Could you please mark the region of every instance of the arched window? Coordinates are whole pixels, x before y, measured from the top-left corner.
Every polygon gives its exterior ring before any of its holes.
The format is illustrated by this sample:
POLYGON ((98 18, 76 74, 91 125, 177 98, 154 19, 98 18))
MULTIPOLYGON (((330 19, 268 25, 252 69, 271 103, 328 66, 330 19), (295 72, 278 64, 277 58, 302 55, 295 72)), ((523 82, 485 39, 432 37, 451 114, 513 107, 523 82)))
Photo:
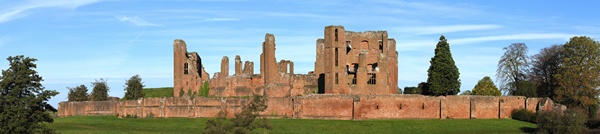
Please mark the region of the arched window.
POLYGON ((184 63, 184 74, 188 74, 188 63, 186 63, 188 62, 184 63))

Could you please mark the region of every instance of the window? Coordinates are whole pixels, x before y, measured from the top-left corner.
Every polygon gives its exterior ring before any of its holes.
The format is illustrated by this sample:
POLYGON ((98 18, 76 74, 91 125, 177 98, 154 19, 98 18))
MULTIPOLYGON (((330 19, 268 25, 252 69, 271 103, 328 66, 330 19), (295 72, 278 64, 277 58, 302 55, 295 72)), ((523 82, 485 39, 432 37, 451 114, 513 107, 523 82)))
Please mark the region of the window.
POLYGON ((335 84, 339 84, 339 80, 338 73, 335 73, 335 84))
POLYGON ((337 43, 338 39, 338 29, 335 29, 335 34, 334 32, 335 36, 335 40, 337 43))
POLYGON ((367 84, 371 85, 375 85, 376 83, 376 73, 367 73, 367 74, 369 77, 367 84))
POLYGON ((337 68, 338 64, 338 57, 339 59, 338 52, 338 48, 335 48, 335 65, 337 68))
POLYGON ((379 48, 380 52, 383 52, 383 43, 381 39, 379 42, 379 48))
POLYGON ((188 74, 188 63, 184 63, 184 74, 188 74))

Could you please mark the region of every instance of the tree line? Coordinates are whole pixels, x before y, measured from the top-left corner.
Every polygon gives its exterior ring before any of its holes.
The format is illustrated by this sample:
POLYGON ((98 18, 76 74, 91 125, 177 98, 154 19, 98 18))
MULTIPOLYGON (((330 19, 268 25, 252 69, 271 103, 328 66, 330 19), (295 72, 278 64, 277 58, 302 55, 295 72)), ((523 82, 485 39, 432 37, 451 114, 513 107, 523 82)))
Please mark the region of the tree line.
MULTIPOLYGON (((95 82, 90 82, 93 88, 90 94, 87 93, 88 91, 87 87, 83 84, 73 87, 67 87, 69 90, 68 97, 68 101, 105 101, 109 99, 108 93, 110 88, 108 87, 106 79, 101 79, 99 80, 95 80, 95 82)), ((142 91, 145 86, 142 81, 142 78, 137 74, 125 81, 125 93, 123 99, 128 100, 134 100, 145 97, 142 91)))

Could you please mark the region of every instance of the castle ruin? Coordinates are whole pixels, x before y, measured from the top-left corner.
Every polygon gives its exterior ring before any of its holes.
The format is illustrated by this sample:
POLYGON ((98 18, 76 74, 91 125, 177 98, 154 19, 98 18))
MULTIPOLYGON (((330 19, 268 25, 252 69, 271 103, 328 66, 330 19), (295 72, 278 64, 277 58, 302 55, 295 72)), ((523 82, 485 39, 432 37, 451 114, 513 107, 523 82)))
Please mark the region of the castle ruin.
POLYGON ((397 94, 398 66, 395 40, 388 37, 387 31, 375 31, 359 32, 345 31, 344 26, 326 26, 324 32, 324 38, 316 40, 316 58, 314 71, 308 72, 308 74, 294 74, 294 62, 287 60, 281 60, 277 62, 275 50, 276 50, 275 35, 266 33, 262 48, 262 52, 260 56, 260 74, 254 74, 254 63, 250 61, 245 61, 243 67, 240 55, 235 57, 235 73, 229 76, 229 57, 223 56, 221 63, 221 71, 216 72, 211 79, 202 66, 201 57, 195 52, 187 52, 186 45, 183 40, 174 40, 174 96, 181 96, 179 92, 197 91, 205 80, 210 82, 209 96, 225 97, 236 96, 265 95, 269 97, 279 97, 300 96, 317 93, 334 94, 397 94))

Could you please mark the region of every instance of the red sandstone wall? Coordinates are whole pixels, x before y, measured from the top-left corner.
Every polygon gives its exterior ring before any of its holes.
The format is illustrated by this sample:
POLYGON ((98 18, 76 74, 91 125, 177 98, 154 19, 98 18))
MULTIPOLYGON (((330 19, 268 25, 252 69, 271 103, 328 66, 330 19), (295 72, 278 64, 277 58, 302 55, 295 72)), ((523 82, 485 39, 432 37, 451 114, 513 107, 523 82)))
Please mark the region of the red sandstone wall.
POLYGON ((360 97, 360 115, 361 119, 375 119, 398 118, 440 118, 440 97, 433 97, 418 95, 365 95, 360 97))
POLYGON ((499 97, 489 96, 471 96, 471 118, 483 119, 498 118, 499 118, 499 102, 500 98, 499 97))
MULTIPOLYGON (((535 111, 538 103, 543 101, 545 106, 544 110, 549 110, 555 107, 550 100, 539 98, 525 98, 521 96, 502 96, 498 97, 488 96, 456 96, 436 97, 416 95, 346 95, 317 94, 306 96, 269 98, 267 102, 268 108, 260 114, 264 116, 280 118, 281 117, 318 119, 388 119, 411 118, 468 118, 509 118, 512 111, 521 108, 535 111)), ((194 99, 184 98, 146 98, 138 100, 108 101, 64 102, 59 103, 58 113, 59 117, 82 115, 118 115, 122 117, 129 115, 135 115, 139 117, 148 117, 151 113, 156 117, 214 117, 221 111, 226 111, 228 117, 234 117, 234 113, 241 111, 242 106, 247 103, 247 98, 211 98, 199 97, 194 99)))
POLYGON ((63 102, 59 103, 58 110, 58 117, 74 116, 85 115, 83 116, 94 115, 116 115, 118 112, 117 101, 83 101, 79 102, 63 102))
POLYGON ((352 119, 353 113, 353 104, 354 100, 353 96, 349 95, 339 95, 317 94, 312 95, 299 97, 293 97, 294 107, 294 111, 293 118, 301 118, 324 119, 352 119))
POLYGON ((447 96, 446 95, 445 100, 442 100, 444 105, 442 107, 446 106, 445 107, 443 112, 442 110, 442 114, 446 114, 440 117, 445 118, 447 117, 453 119, 461 119, 470 118, 470 96, 465 96, 461 95, 459 96, 447 96))

